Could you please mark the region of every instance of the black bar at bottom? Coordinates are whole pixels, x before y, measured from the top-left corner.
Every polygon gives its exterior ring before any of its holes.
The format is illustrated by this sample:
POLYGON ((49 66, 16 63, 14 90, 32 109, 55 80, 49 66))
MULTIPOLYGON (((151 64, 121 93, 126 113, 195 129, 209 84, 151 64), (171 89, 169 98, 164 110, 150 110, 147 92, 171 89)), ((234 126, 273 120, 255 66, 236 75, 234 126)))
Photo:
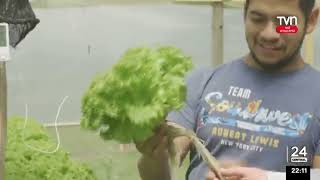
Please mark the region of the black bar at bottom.
POLYGON ((286 180, 293 180, 297 179, 302 180, 310 180, 310 166, 287 166, 286 169, 286 180))

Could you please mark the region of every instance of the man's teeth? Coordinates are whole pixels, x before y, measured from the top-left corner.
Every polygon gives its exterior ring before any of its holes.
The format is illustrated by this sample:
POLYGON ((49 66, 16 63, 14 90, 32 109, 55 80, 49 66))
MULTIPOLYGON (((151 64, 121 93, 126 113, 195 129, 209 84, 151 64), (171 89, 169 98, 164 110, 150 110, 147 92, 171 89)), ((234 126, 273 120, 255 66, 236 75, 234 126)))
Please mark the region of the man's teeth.
POLYGON ((263 48, 270 49, 280 49, 278 47, 274 46, 268 46, 262 45, 263 48))

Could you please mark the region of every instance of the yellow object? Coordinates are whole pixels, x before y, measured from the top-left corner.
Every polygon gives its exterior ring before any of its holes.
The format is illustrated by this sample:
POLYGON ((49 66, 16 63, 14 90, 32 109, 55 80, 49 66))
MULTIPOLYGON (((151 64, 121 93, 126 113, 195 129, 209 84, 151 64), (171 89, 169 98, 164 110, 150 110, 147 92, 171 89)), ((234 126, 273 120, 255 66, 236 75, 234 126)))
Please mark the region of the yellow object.
POLYGON ((304 52, 304 58, 305 62, 312 65, 314 62, 314 40, 313 33, 310 34, 309 34, 305 37, 304 52))

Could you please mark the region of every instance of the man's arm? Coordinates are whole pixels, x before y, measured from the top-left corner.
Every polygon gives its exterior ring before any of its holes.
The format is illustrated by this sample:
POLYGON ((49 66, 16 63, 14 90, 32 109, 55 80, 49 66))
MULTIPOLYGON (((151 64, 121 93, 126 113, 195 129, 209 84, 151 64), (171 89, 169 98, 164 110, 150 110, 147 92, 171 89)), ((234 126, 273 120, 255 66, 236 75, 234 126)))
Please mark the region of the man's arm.
MULTIPOLYGON (((169 145, 168 139, 164 132, 166 130, 159 130, 156 134, 145 142, 140 144, 136 144, 137 149, 142 153, 142 155, 138 162, 138 168, 140 176, 142 180, 171 180, 171 175, 170 166, 169 155, 168 151, 169 145)), ((176 146, 177 154, 178 158, 182 161, 185 157, 189 151, 191 146, 191 141, 186 137, 176 137, 173 141, 172 145, 176 146)))

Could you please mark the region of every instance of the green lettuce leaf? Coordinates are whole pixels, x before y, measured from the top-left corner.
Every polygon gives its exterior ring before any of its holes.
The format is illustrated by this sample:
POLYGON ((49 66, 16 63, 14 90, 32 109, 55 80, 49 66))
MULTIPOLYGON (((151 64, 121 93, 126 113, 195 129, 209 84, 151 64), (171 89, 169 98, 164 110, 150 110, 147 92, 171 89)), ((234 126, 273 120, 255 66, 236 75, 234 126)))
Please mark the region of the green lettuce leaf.
POLYGON ((81 123, 82 127, 93 130, 100 130, 101 137, 107 140, 114 139, 124 143, 135 141, 142 141, 149 137, 153 134, 153 129, 161 124, 169 111, 176 110, 182 107, 186 96, 185 75, 192 67, 192 62, 190 57, 183 55, 182 50, 169 46, 153 48, 146 47, 134 48, 128 50, 113 67, 110 71, 96 76, 88 89, 85 93, 82 100, 82 116, 81 123))

